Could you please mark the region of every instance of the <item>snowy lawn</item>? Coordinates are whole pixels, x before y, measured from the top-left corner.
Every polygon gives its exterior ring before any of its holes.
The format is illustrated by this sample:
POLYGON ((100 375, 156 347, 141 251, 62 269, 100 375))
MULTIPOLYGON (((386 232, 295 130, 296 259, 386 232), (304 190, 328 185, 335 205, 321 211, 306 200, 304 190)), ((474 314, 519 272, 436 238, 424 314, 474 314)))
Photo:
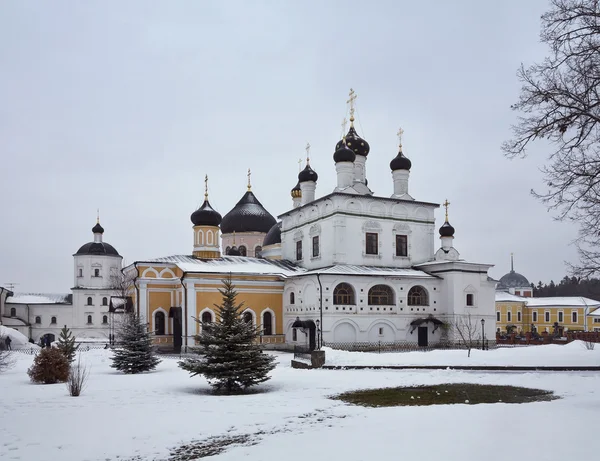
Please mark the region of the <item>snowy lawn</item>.
POLYGON ((574 341, 565 345, 547 345, 519 347, 509 347, 483 351, 472 349, 470 358, 465 350, 440 350, 391 353, 353 352, 335 350, 328 348, 324 348, 326 352, 326 365, 339 366, 350 366, 354 365, 365 366, 481 366, 600 366, 600 343, 592 350, 588 350, 584 341, 574 341))
POLYGON ((155 372, 139 375, 123 375, 110 368, 109 351, 97 350, 83 353, 82 358, 91 368, 89 385, 81 397, 69 397, 64 384, 50 385, 31 385, 25 372, 32 362, 32 356, 19 354, 15 368, 0 376, 0 460, 44 461, 167 460, 175 448, 215 436, 241 436, 242 445, 234 445, 208 459, 258 461, 283 458, 287 461, 324 460, 358 461, 410 459, 463 461, 482 458, 487 461, 504 460, 512 454, 524 459, 540 457, 550 460, 595 458, 593 442, 597 433, 597 416, 600 409, 600 373, 489 373, 442 370, 426 371, 342 370, 296 370, 289 366, 291 355, 278 353, 279 365, 273 372, 273 379, 259 388, 262 392, 241 396, 215 396, 208 394, 209 386, 202 378, 191 378, 177 367, 176 359, 164 359, 155 372), (561 400, 523 404, 494 404, 375 408, 353 406, 327 397, 347 390, 462 382, 522 386, 555 391, 561 400))

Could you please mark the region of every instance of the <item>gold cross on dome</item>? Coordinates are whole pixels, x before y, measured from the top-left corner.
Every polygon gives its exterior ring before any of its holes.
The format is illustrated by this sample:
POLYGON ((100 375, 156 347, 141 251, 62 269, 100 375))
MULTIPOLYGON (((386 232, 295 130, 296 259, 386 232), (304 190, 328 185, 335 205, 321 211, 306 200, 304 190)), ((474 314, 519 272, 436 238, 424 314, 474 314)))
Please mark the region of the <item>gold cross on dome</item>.
POLYGON ((307 164, 309 163, 310 149, 311 145, 307 142, 305 149, 306 149, 306 156, 307 164))
POLYGON ((397 133, 398 138, 399 142, 399 146, 402 146, 402 139, 404 131, 404 130, 400 127, 397 133))
POLYGON ((445 219, 447 223, 448 221, 448 208, 450 204, 451 203, 446 199, 443 205, 445 208, 445 219))
POLYGON ((354 118, 355 107, 354 106, 357 96, 353 89, 351 87, 349 94, 349 98, 347 102, 349 104, 350 108, 350 120, 351 126, 353 126, 354 118))
POLYGON ((247 174, 248 179, 248 183, 247 187, 248 191, 251 191, 251 171, 249 167, 247 174))
POLYGON ((99 224, 99 207, 97 210, 97 224, 99 224))
POLYGON ((346 130, 347 120, 345 117, 342 122, 342 137, 345 137, 346 133, 346 130))
POLYGON ((302 161, 303 161, 301 157, 298 161, 299 167, 299 173, 302 169, 302 161))
POLYGON ((205 181, 204 179, 205 185, 205 200, 209 199, 208 198, 208 177, 209 176, 205 175, 205 181))

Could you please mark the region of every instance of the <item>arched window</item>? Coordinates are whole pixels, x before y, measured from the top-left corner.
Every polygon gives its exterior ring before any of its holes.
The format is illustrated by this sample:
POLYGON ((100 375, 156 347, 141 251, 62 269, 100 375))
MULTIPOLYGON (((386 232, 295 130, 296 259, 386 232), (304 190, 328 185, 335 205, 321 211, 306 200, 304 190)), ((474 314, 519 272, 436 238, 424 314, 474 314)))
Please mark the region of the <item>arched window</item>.
POLYGON ((201 317, 201 321, 203 324, 212 323, 212 314, 209 312, 207 311, 203 313, 201 317))
POLYGON ((394 293, 391 287, 384 285, 375 285, 369 290, 368 295, 368 305, 395 305, 394 297, 394 293))
POLYGON ((87 318, 87 322, 88 324, 92 324, 92 315, 88 315, 87 318))
POLYGON ((103 315, 102 323, 104 324, 108 324, 108 317, 107 315, 103 315))
POLYGON ((93 304, 92 299, 92 297, 87 297, 87 305, 91 305, 93 304))
POLYGON ((251 313, 249 312, 245 312, 243 315, 243 320, 247 323, 253 324, 253 317, 251 313))
POLYGON ((35 319, 35 323, 37 324, 41 324, 41 318, 40 316, 36 316, 35 319))
POLYGON ((428 306, 429 304, 427 291, 421 286, 414 286, 409 290, 408 295, 408 306, 428 306))
POLYGON ((295 304, 295 294, 294 292, 290 292, 290 304, 295 304))
POLYGON ((339 283, 334 290, 333 299, 333 305, 339 305, 343 304, 346 305, 356 305, 355 300, 354 289, 350 284, 346 283, 339 283))
POLYGON ((229 246, 227 246, 225 250, 225 254, 228 255, 230 251, 231 247, 229 246))
POLYGON ((109 305, 108 304, 108 299, 107 297, 103 297, 102 301, 102 305, 105 306, 109 305))
POLYGON ((10 311, 10 315, 11 317, 15 317, 16 315, 16 308, 12 307, 10 311))
POLYGON ((51 324, 56 324, 57 322, 57 318, 54 316, 52 316, 51 319, 51 324))
POLYGON ((164 313, 159 311, 155 313, 155 334, 158 335, 165 335, 165 315, 164 313))
POLYGON ((262 246, 258 245, 259 246, 256 246, 254 251, 255 255, 255 257, 260 257, 261 255, 262 250, 262 246))
POLYGON ((264 312, 263 315, 263 334, 266 335, 272 335, 272 314, 269 312, 264 312))
POLYGON ((241 257, 242 256, 247 256, 247 251, 246 247, 242 245, 243 246, 239 246, 238 249, 241 257))
POLYGON ((100 277, 100 270, 98 269, 94 269, 94 277, 100 277))

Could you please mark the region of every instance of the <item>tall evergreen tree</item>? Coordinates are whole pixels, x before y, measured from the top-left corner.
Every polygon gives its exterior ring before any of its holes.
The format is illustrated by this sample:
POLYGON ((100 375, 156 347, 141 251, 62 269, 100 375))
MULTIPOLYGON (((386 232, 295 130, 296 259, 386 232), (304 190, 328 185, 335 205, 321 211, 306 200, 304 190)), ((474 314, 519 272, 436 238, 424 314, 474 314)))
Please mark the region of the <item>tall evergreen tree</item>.
POLYGON ((218 310, 218 321, 209 325, 203 324, 202 333, 196 338, 201 347, 198 352, 199 357, 188 358, 178 363, 181 368, 191 373, 191 376, 203 375, 217 392, 234 393, 241 393, 249 387, 266 381, 271 378, 267 374, 275 368, 274 357, 268 355, 263 352, 256 340, 260 334, 258 329, 241 318, 243 303, 236 304, 237 293, 230 277, 222 281, 223 288, 220 292, 223 298, 221 305, 214 305, 218 310))
POLYGON ((124 314, 123 320, 118 328, 117 335, 118 344, 111 359, 112 359, 111 367, 128 374, 134 374, 154 370, 160 361, 156 356, 152 344, 152 337, 145 324, 137 314, 134 313, 124 314))
POLYGON ((80 345, 75 345, 76 338, 72 334, 69 328, 65 325, 61 330, 58 340, 57 348, 60 350, 70 363, 74 362, 75 354, 80 345))

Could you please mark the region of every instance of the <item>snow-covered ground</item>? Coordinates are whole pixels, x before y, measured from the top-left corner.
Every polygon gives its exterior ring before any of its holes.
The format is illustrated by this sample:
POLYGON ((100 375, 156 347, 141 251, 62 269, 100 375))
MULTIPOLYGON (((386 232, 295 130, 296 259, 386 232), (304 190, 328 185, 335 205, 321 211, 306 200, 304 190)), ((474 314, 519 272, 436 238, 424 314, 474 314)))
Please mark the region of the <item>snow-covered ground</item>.
POLYGON ((520 347, 508 347, 483 351, 473 349, 469 358, 466 350, 440 350, 391 353, 349 352, 326 348, 326 365, 339 366, 349 366, 353 365, 366 366, 482 366, 600 366, 600 343, 592 350, 588 350, 584 341, 574 341, 565 345, 547 345, 520 347))
MULTIPOLYGON (((593 459, 600 407, 600 373, 590 372, 566 373, 486 373, 443 370, 427 371, 345 370, 297 370, 290 367, 290 355, 278 354, 279 365, 273 373, 273 379, 261 387, 263 392, 242 396, 215 396, 208 394, 208 384, 200 377, 191 378, 177 367, 176 359, 164 359, 155 372, 141 375, 123 375, 109 368, 109 350, 94 350, 80 354, 91 370, 89 385, 80 398, 69 397, 65 385, 31 385, 25 372, 32 360, 31 356, 17 352, 17 366, 0 376, 0 460, 70 461, 141 460, 168 459, 170 450, 183 444, 221 435, 252 434, 253 445, 235 446, 209 459, 262 461, 267 459, 360 461, 409 459, 461 461, 481 459, 492 461, 510 458, 558 460, 569 459, 593 459), (452 382, 468 382, 517 385, 553 390, 563 398, 557 401, 515 405, 504 404, 431 406, 425 407, 363 408, 328 399, 328 396, 352 389, 452 382)), ((544 355, 540 346, 532 349, 544 355)))

